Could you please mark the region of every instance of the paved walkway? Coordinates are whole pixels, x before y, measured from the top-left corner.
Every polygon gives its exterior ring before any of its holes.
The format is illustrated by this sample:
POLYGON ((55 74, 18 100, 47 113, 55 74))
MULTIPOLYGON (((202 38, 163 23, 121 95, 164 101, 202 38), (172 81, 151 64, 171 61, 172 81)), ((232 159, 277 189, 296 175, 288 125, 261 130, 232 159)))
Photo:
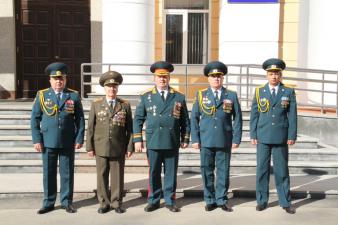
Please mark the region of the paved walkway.
MULTIPOLYGON (((311 196, 312 198, 335 197, 338 199, 338 175, 293 175, 291 178, 291 188, 293 197, 302 197, 302 198, 311 196)), ((8 174, 2 173, 0 176, 1 183, 0 188, 0 199, 8 197, 23 196, 41 195, 42 191, 42 174, 38 173, 14 173, 8 174)), ((230 179, 230 192, 234 194, 235 197, 255 197, 255 174, 246 174, 244 175, 233 175, 230 179)), ((202 192, 203 188, 200 174, 178 174, 178 193, 183 193, 187 196, 202 196, 202 192)), ((96 187, 96 175, 93 173, 75 173, 75 177, 74 190, 75 194, 91 194, 96 187)), ((137 193, 146 191, 148 182, 147 174, 141 173, 137 174, 133 173, 127 173, 125 176, 125 190, 129 193, 137 193)), ((273 175, 270 180, 270 191, 273 195, 276 193, 273 175)))

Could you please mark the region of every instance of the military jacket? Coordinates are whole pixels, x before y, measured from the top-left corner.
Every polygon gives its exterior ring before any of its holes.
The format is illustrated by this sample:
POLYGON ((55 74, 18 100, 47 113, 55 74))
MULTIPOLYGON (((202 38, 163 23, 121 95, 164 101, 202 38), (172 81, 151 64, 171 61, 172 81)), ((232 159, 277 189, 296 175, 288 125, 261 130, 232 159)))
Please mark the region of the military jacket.
POLYGON ((231 147, 232 143, 240 144, 242 135, 242 114, 241 109, 236 92, 226 89, 222 87, 219 101, 217 103, 211 88, 209 88, 197 91, 191 114, 191 133, 192 143, 200 143, 201 147, 218 148, 231 147))
POLYGON ((116 97, 116 101, 114 109, 111 109, 106 100, 106 98, 103 98, 92 103, 89 115, 87 130, 86 150, 90 151, 94 150, 96 155, 104 157, 115 157, 124 156, 127 151, 133 151, 133 145, 131 140, 132 130, 132 114, 130 104, 126 101, 116 97))
POLYGON ((250 138, 259 140, 257 142, 268 144, 283 144, 287 142, 287 140, 296 140, 297 136, 297 107, 295 93, 293 88, 290 88, 280 83, 276 97, 273 98, 270 91, 268 82, 266 85, 256 88, 255 95, 253 99, 250 117, 250 138))
POLYGON ((146 140, 146 145, 148 149, 178 149, 181 142, 189 143, 190 131, 190 123, 185 98, 183 94, 169 87, 167 98, 164 102, 162 99, 155 86, 153 89, 141 94, 139 103, 135 111, 133 129, 133 142, 139 142, 143 141, 142 127, 145 122, 146 126, 145 132, 146 140))
POLYGON ((33 143, 43 143, 44 146, 50 148, 74 148, 75 143, 83 144, 84 140, 85 123, 83 109, 78 92, 65 88, 63 91, 62 98, 58 104, 58 102, 54 90, 51 88, 38 91, 33 106, 31 116, 31 127, 33 143))

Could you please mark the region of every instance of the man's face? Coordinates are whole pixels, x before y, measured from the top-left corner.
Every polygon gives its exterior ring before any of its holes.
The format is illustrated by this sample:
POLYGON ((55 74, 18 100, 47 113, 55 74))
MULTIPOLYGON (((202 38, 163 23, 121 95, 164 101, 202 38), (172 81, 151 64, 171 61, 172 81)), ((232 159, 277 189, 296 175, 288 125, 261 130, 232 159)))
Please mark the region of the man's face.
POLYGON ((63 90, 65 88, 66 84, 66 77, 64 76, 61 76, 57 77, 50 77, 50 82, 52 89, 59 92, 63 90))
POLYGON ((104 86, 105 94, 106 92, 106 97, 109 99, 115 99, 118 92, 118 85, 116 84, 108 84, 104 86))
POLYGON ((170 79, 170 75, 155 75, 154 78, 155 84, 157 88, 161 90, 166 89, 169 84, 170 79))
POLYGON ((276 86, 281 82, 282 72, 280 71, 268 71, 267 73, 267 77, 268 81, 271 86, 276 86))
POLYGON ((211 88, 216 89, 217 89, 221 88, 223 84, 224 76, 220 74, 214 74, 216 75, 211 75, 208 77, 208 81, 211 88))

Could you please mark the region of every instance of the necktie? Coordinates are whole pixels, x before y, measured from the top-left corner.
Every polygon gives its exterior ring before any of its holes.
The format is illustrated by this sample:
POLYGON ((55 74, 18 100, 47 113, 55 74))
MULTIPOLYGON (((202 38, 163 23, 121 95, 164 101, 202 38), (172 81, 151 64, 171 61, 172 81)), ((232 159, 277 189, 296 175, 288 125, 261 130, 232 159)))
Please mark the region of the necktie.
POLYGON ((59 106, 61 99, 61 93, 57 93, 56 96, 57 94, 57 102, 59 106))
POLYGON ((161 91, 161 97, 162 101, 165 101, 164 92, 165 91, 161 91))
POLYGON ((275 88, 272 88, 272 97, 275 98, 276 96, 275 88))
POLYGON ((219 100, 218 91, 217 90, 213 93, 215 93, 215 99, 217 103, 219 100))
POLYGON ((109 103, 110 106, 110 109, 113 110, 114 106, 114 100, 109 101, 110 105, 109 103))

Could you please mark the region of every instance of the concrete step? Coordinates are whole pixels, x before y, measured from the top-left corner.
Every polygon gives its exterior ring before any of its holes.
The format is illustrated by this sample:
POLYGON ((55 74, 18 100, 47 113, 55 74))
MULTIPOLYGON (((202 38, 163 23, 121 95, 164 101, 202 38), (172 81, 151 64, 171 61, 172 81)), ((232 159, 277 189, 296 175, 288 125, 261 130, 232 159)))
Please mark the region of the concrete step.
MULTIPOLYGON (((289 168, 290 174, 312 174, 323 175, 327 174, 332 175, 338 175, 338 161, 328 161, 324 163, 321 161, 289 161, 289 168)), ((0 173, 33 173, 42 172, 42 160, 0 160, 0 173)), ((256 161, 231 161, 231 174, 235 174, 250 173, 254 174, 256 170, 256 161)), ((128 173, 148 173, 148 164, 147 160, 135 160, 131 159, 126 161, 126 166, 125 171, 128 173)), ((178 171, 181 173, 200 173, 200 160, 179 160, 179 166, 178 171)), ((93 158, 88 160, 75 160, 75 173, 92 173, 96 171, 95 161, 93 158)))
MULTIPOLYGON (((338 160, 338 149, 334 148, 319 148, 317 149, 290 149, 289 154, 289 160, 292 161, 324 161, 322 162, 338 160)), ((31 147, 0 147, 0 160, 15 160, 19 159, 24 160, 41 159, 41 154, 36 152, 31 145, 31 147)), ((256 148, 239 148, 237 149, 233 149, 231 159, 233 161, 239 161, 243 160, 248 161, 256 161, 256 148)), ((188 148, 186 149, 181 149, 179 157, 180 160, 200 160, 200 151, 192 148, 188 148)), ((88 155, 84 148, 75 151, 75 159, 89 159, 88 155)), ((147 157, 145 152, 140 153, 134 153, 132 157, 133 160, 146 160, 147 157)))
MULTIPOLYGON (((31 136, 27 135, 17 136, 1 136, 0 134, 0 147, 14 147, 12 146, 21 147, 27 147, 32 146, 31 136)), ((314 149, 319 147, 318 143, 318 139, 313 138, 303 135, 299 135, 296 144, 292 146, 292 148, 307 149, 313 148, 314 149)), ((253 147, 252 145, 249 137, 244 136, 242 139, 241 145, 239 145, 243 148, 249 148, 253 147)))

